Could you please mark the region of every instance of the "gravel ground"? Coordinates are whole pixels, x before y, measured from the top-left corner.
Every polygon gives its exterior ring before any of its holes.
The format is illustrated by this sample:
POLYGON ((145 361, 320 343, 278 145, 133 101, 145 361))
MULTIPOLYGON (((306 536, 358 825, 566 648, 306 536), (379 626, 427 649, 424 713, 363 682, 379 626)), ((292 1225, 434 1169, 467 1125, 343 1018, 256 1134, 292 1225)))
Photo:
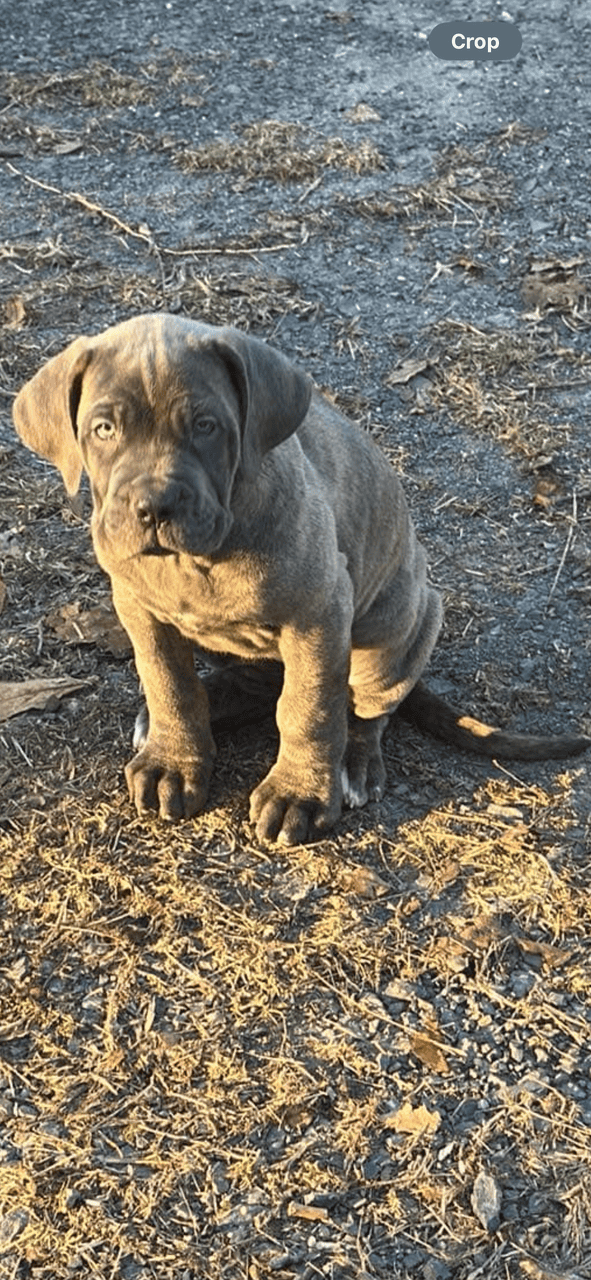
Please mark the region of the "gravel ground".
POLYGON ((507 767, 466 758, 398 724, 388 732, 389 786, 383 803, 344 817, 332 840, 278 854, 253 842, 246 800, 274 750, 272 728, 221 742, 210 808, 199 820, 171 829, 133 817, 121 786, 137 699, 134 669, 89 545, 87 494, 72 508, 55 473, 14 440, 9 404, 23 381, 72 338, 146 310, 169 310, 250 329, 292 355, 380 443, 401 475, 446 606, 446 625, 429 673, 433 688, 487 719, 533 732, 591 727, 587 690, 591 547, 589 290, 590 15, 587 3, 546 0, 533 11, 456 7, 454 16, 517 22, 524 40, 519 56, 505 63, 446 63, 431 55, 426 36, 449 15, 433 4, 357 3, 336 11, 301 0, 248 0, 241 7, 183 0, 10 6, 3 0, 0 118, 0 890, 2 897, 0 948, 0 1276, 243 1280, 491 1277, 578 1280, 591 1275, 591 1113, 588 769, 584 762, 507 767))

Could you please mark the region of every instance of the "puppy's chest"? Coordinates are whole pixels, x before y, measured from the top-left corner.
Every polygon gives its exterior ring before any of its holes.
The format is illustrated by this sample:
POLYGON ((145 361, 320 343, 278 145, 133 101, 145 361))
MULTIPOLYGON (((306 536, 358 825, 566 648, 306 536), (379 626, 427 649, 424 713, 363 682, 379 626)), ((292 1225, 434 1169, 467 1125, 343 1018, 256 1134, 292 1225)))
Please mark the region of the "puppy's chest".
POLYGON ((156 617, 176 627, 180 633, 205 648, 217 652, 231 653, 247 658, 276 657, 279 629, 268 617, 264 576, 258 566, 250 564, 220 565, 204 568, 194 561, 184 557, 173 568, 165 560, 159 564, 155 582, 152 573, 142 587, 141 600, 156 617))

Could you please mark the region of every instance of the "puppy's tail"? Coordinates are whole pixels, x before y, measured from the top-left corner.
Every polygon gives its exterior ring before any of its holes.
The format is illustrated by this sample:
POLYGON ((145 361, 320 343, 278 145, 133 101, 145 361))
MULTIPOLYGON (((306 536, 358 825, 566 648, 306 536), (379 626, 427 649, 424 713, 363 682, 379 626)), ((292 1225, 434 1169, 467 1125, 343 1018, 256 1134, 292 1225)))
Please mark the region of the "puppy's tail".
POLYGON ((398 708, 398 715, 436 737, 472 753, 486 756, 520 760, 559 759, 582 753, 591 746, 591 738, 570 734, 540 736, 507 732, 485 724, 454 708, 427 688, 420 680, 398 708))

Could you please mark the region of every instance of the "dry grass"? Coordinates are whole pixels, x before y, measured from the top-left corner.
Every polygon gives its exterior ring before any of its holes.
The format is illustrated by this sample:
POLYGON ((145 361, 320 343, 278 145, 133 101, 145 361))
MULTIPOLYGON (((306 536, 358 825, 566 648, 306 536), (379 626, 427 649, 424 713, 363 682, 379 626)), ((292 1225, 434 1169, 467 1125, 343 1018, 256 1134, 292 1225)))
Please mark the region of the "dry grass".
POLYGON ((220 172, 237 170, 247 181, 264 180, 284 183, 289 182, 315 181, 325 168, 347 169, 357 174, 384 168, 385 163, 376 147, 366 140, 353 147, 337 137, 327 138, 298 124, 273 120, 265 120, 241 127, 241 141, 224 140, 207 144, 197 148, 186 146, 174 153, 173 160, 180 168, 188 171, 211 170, 220 172))
POLYGON ((435 220, 452 220, 455 224, 459 222, 481 223, 486 212, 497 212, 510 202, 512 194, 512 182, 505 173, 484 163, 484 152, 480 155, 455 147, 441 153, 436 176, 429 180, 414 184, 398 184, 391 186, 385 195, 382 190, 374 196, 361 197, 347 203, 356 213, 368 218, 395 218, 403 221, 408 235, 423 234, 435 220))
POLYGON ((166 309, 199 316, 208 323, 234 325, 245 329, 269 327, 277 317, 292 312, 304 317, 312 318, 318 314, 319 304, 303 298, 295 281, 270 274, 264 276, 255 271, 221 270, 211 269, 204 272, 189 264, 173 270, 166 278, 164 299, 160 280, 149 280, 139 274, 126 277, 121 282, 121 297, 125 306, 136 312, 165 305, 166 309))
MULTIPOLYGON (((94 151, 103 151, 120 144, 121 132, 113 138, 109 116, 92 116, 92 108, 100 108, 104 112, 124 113, 126 109, 152 105, 161 100, 163 91, 175 93, 181 105, 195 107, 203 106, 209 87, 208 73, 199 68, 224 60, 224 55, 205 51, 197 60, 177 51, 166 49, 139 67, 137 75, 121 70, 100 59, 91 59, 82 66, 64 70, 41 70, 27 74, 8 72, 0 73, 0 92, 6 100, 0 113, 0 137, 5 155, 20 155, 23 144, 34 151, 68 154, 79 151, 90 143, 94 151), (83 113, 70 124, 67 112, 72 110, 83 113), (59 118, 51 125, 44 116, 50 110, 59 118)), ((137 129, 128 131, 133 137, 137 129)))
POLYGON ((542 139, 545 132, 531 129, 515 120, 474 147, 468 148, 460 144, 454 144, 442 149, 437 158, 435 175, 432 179, 413 184, 396 184, 387 191, 349 201, 347 205, 363 216, 369 218, 401 219, 409 236, 422 235, 436 220, 452 221, 456 225, 468 223, 484 226, 487 214, 498 213, 511 203, 513 195, 513 182, 505 171, 489 163, 492 153, 504 154, 513 146, 532 145, 542 139))
POLYGON ((8 97, 10 105, 26 106, 38 102, 62 107, 69 102, 78 103, 84 107, 101 106, 115 107, 153 103, 157 86, 146 77, 139 77, 118 71, 110 64, 100 60, 94 60, 86 66, 66 72, 50 71, 33 75, 20 75, 13 73, 3 73, 1 91, 8 97))
POLYGON ((588 355, 561 344, 534 328, 527 330, 486 330, 460 320, 442 320, 429 331, 426 358, 430 363, 431 387, 417 400, 417 412, 424 413, 443 408, 471 430, 486 432, 534 464, 541 465, 550 461, 555 449, 564 447, 573 429, 573 423, 556 421, 548 412, 548 394, 553 388, 570 389, 589 382, 591 375, 588 355))
MULTIPOLYGON (((0 838, 0 884, 9 908, 3 945, 4 1019, 0 1077, 9 1159, 0 1171, 5 1237, 40 1277, 60 1275, 78 1265, 106 1275, 117 1258, 159 1275, 180 1274, 184 1265, 217 1278, 289 1274, 301 1248, 308 1250, 320 1270, 328 1256, 340 1276, 372 1274, 393 1247, 401 1262, 417 1236, 438 1238, 437 1254, 464 1277, 485 1237, 471 1210, 468 1190, 483 1164, 520 1210, 524 1253, 534 1253, 540 1214, 525 1209, 535 1187, 544 1204, 546 1264, 577 1265, 591 1246, 586 1210, 591 1174, 587 1137, 577 1126, 577 1105, 557 1091, 554 1081, 587 1053, 587 1022, 563 1006, 590 995, 582 945, 591 924, 588 898, 573 873, 553 871, 537 828, 538 813, 560 812, 561 795, 499 785, 486 789, 467 815, 448 804, 401 828, 394 840, 367 827, 280 859, 254 847, 225 806, 163 838, 161 827, 131 819, 120 804, 65 797, 58 809, 0 838), (524 970, 532 985, 516 1000, 511 983, 524 970), (457 1122, 482 1097, 469 1124, 457 1122), (564 1207, 573 1224, 564 1236, 564 1207)), ((499 1242, 509 1261, 515 1249, 505 1231, 499 1242)))
POLYGON ((4 366, 4 384, 8 387, 13 377, 23 379, 41 357, 34 343, 34 329, 48 317, 73 330, 81 310, 116 302, 123 315, 161 309, 199 317, 214 324, 233 324, 246 329, 268 328, 277 318, 290 312, 311 318, 318 314, 319 304, 303 297, 295 281, 270 273, 264 275, 253 266, 230 269, 211 265, 204 270, 191 260, 168 261, 157 270, 131 270, 96 261, 89 252, 81 256, 78 245, 75 250, 60 237, 31 243, 6 241, 0 244, 0 258, 14 265, 23 282, 17 293, 0 288, 0 332, 2 336, 2 350, 0 354, 0 385, 4 366), (22 349, 27 347, 27 335, 31 335, 30 365, 22 349))
POLYGON ((354 200, 352 206, 356 213, 367 217, 398 218, 408 223, 408 231, 416 233, 427 228, 434 217, 457 220, 469 213, 471 221, 479 220, 479 209, 497 209, 508 203, 510 196, 510 186, 507 179, 496 174, 477 174, 472 181, 467 176, 464 182, 459 182, 455 174, 450 172, 420 184, 392 186, 387 196, 364 197, 354 200))

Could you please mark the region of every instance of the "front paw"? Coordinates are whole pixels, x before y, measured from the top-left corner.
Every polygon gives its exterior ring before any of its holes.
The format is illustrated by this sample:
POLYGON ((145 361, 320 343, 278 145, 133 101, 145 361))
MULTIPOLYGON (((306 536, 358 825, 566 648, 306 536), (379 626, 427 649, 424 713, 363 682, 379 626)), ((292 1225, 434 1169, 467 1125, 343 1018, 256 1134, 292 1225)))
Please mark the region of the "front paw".
POLYGON ((206 804, 213 763, 213 753, 200 757, 173 755, 150 745, 149 739, 124 770, 130 797, 140 815, 155 811, 161 818, 172 821, 191 817, 202 810, 206 804))
POLYGON ((342 796, 341 784, 337 772, 326 775, 324 779, 299 777, 297 772, 277 764, 251 795, 250 806, 250 820, 256 824, 256 834, 259 839, 289 845, 304 843, 314 837, 323 835, 337 820, 341 812, 342 796))

